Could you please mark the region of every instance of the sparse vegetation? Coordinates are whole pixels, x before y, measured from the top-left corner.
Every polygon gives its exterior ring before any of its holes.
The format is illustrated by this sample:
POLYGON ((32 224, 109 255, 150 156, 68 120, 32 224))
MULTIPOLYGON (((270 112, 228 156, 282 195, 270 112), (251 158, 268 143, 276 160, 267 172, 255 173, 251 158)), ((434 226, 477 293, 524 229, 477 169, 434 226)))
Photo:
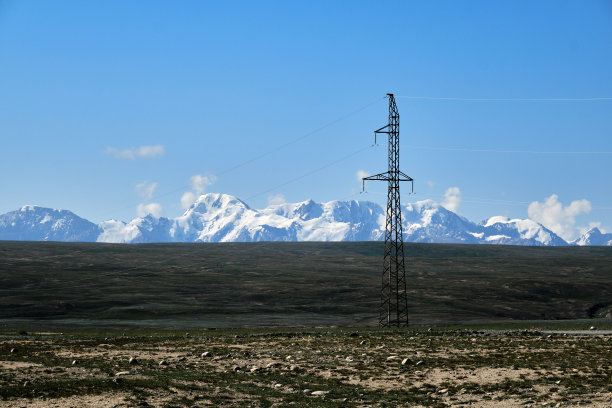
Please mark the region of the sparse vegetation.
POLYGON ((357 329, 251 330, 231 330, 184 332, 106 332, 34 333, 30 336, 5 335, 0 343, 0 405, 17 407, 32 399, 53 402, 63 401, 77 407, 88 401, 96 401, 97 406, 257 406, 425 406, 440 407, 452 405, 467 406, 473 403, 493 407, 501 401, 516 405, 561 406, 574 405, 586 400, 593 406, 608 406, 612 398, 612 337, 603 335, 549 334, 534 330, 479 330, 438 328, 428 332, 425 328, 400 330, 357 329), (130 357, 135 357, 139 363, 129 364, 130 357), (19 349, 18 353, 10 353, 10 348, 19 349))

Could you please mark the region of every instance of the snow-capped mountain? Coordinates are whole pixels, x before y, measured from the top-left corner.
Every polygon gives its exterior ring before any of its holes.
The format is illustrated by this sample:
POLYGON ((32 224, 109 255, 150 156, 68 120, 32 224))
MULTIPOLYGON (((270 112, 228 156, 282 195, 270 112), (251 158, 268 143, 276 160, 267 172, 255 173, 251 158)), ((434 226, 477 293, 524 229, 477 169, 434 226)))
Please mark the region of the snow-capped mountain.
POLYGON ((19 210, 0 215, 0 239, 5 240, 59 241, 67 241, 71 242, 82 241, 95 241, 102 232, 102 229, 97 225, 77 216, 72 212, 64 210, 57 210, 35 206, 28 205, 23 207, 19 210))
POLYGON ((294 204, 273 205, 262 210, 255 210, 239 199, 230 195, 210 193, 203 195, 181 216, 174 219, 147 217, 137 218, 128 223, 113 220, 103 222, 100 226, 104 231, 97 239, 101 242, 241 242, 264 241, 353 241, 378 240, 383 236, 378 222, 384 211, 375 203, 354 201, 348 202, 333 201, 325 203, 316 203, 310 200, 294 204))
POLYGON ((488 243, 518 245, 549 246, 564 246, 569 244, 554 233, 537 222, 527 219, 509 219, 505 217, 495 216, 482 223, 484 240, 488 243))
POLYGON ((596 226, 586 232, 578 239, 573 244, 584 246, 612 246, 612 233, 603 234, 596 226))
MULTIPOLYGON (((122 243, 168 242, 239 242, 266 241, 363 241, 384 239, 385 210, 377 204, 365 201, 334 201, 319 203, 309 200, 301 202, 272 205, 260 210, 252 208, 236 197, 224 194, 210 193, 202 195, 182 216, 174 218, 139 217, 128 222, 109 220, 96 225, 80 218, 68 211, 29 206, 0 216, 0 240, 43 240, 117 242, 122 243)), ((510 219, 503 217, 493 217, 479 224, 474 223, 431 200, 426 200, 402 206, 402 225, 406 242, 430 242, 447 243, 535 245, 569 245, 565 241, 548 229, 532 220, 510 219)), ((612 234, 603 234, 595 228, 573 244, 580 245, 612 245, 612 234)))

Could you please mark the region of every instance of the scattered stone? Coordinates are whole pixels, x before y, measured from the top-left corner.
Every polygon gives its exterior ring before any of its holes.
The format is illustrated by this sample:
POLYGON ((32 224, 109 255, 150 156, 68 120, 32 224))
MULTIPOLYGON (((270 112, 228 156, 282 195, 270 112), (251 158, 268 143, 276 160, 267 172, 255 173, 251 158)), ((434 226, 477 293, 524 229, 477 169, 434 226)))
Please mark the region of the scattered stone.
POLYGON ((412 361, 408 358, 404 358, 401 363, 403 365, 409 364, 412 361))
POLYGON ((595 326, 591 326, 589 330, 596 330, 596 327, 595 326))
POLYGON ((138 360, 134 357, 130 357, 129 362, 129 364, 133 365, 138 364, 138 360))
POLYGON ((250 372, 254 373, 255 372, 259 371, 260 369, 259 367, 255 366, 253 366, 250 370, 250 372))
POLYGON ((115 373, 115 375, 116 377, 121 376, 128 375, 131 373, 128 371, 122 371, 115 373))
POLYGON ((328 391, 324 391, 318 390, 320 391, 313 391, 312 390, 311 395, 316 396, 324 396, 330 392, 328 391))
POLYGON ((360 342, 360 345, 364 345, 366 342, 367 341, 363 340, 360 342))
POLYGON ((78 363, 79 362, 75 359, 76 360, 73 360, 71 364, 73 365, 77 365, 78 363))
POLYGON ((15 348, 11 348, 10 353, 17 353, 17 349, 15 348))
POLYGON ((234 366, 233 369, 235 371, 240 371, 241 369, 242 368, 238 366, 234 366))
POLYGON ((398 359, 400 358, 396 355, 392 355, 387 357, 386 361, 393 361, 398 359))
POLYGON ((166 361, 167 360, 161 360, 159 363, 160 366, 164 366, 168 364, 166 361))
POLYGON ((352 332, 351 334, 350 332, 350 337, 357 337, 359 336, 357 332, 352 332))
POLYGON ((289 368, 290 371, 296 371, 299 367, 296 365, 291 365, 289 368))
POLYGON ((312 390, 310 389, 304 389, 303 392, 304 394, 308 394, 312 392, 312 390))
POLYGON ((418 366, 422 365, 424 362, 421 360, 420 360, 414 365, 418 366))
POLYGON ((448 389, 446 388, 442 389, 437 392, 440 394, 444 394, 448 393, 448 389))
POLYGON ((277 384, 274 384, 274 388, 281 388, 282 386, 283 385, 279 383, 275 383, 277 384))
POLYGON ((23 384, 24 387, 26 387, 30 385, 30 382, 29 381, 25 381, 23 384))
POLYGON ((204 352, 201 355, 202 358, 211 357, 212 357, 212 354, 208 351, 204 352))

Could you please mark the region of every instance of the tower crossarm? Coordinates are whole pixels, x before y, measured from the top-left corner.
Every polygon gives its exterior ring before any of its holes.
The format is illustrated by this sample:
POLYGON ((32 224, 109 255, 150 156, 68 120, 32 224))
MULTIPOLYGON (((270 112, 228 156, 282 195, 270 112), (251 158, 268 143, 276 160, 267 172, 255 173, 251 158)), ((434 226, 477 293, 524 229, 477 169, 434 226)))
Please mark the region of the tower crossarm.
POLYGON ((396 176, 390 172, 389 171, 362 178, 363 187, 362 185, 362 191, 365 191, 365 180, 382 181, 408 181, 413 183, 413 178, 412 178, 401 171, 398 171, 396 176))
POLYGON ((374 144, 377 145, 377 134, 381 133, 390 134, 393 132, 390 130, 383 130, 390 128, 390 124, 388 124, 374 131, 374 133, 375 138, 374 144))

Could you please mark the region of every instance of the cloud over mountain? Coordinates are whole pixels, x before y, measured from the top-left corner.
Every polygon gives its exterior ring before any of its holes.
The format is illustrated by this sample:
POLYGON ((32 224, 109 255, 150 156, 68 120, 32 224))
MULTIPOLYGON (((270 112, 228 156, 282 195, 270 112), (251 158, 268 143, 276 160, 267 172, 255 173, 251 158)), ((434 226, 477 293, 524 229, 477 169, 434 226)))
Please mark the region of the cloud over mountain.
POLYGON ((583 213, 589 213, 591 210, 591 204, 588 200, 584 199, 572 201, 568 206, 564 206, 558 199, 557 194, 553 194, 541 203, 537 201, 531 203, 528 208, 528 212, 529 218, 545 226, 566 240, 570 240, 575 239, 580 230, 575 226, 576 222, 576 216, 583 213))

